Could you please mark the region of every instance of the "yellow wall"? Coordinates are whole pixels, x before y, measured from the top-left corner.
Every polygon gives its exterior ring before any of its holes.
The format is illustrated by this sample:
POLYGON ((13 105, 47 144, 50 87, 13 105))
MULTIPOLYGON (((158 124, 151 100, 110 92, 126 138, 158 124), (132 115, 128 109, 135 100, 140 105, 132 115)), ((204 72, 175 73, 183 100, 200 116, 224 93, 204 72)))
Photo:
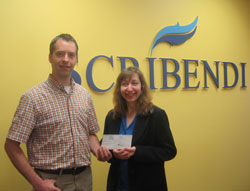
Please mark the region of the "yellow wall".
MULTIPOLYGON (((30 186, 11 164, 3 149, 5 138, 21 94, 28 89, 46 79, 51 70, 47 57, 48 53, 48 45, 51 39, 58 34, 64 32, 71 33, 77 40, 79 44, 79 63, 76 69, 82 77, 83 85, 91 92, 95 106, 101 130, 97 136, 101 137, 105 117, 107 112, 112 106, 112 90, 105 93, 97 93, 90 89, 87 84, 85 74, 87 64, 94 57, 98 55, 114 56, 114 68, 112 69, 107 61, 101 60, 94 65, 94 74, 95 82, 100 88, 105 88, 113 82, 120 70, 120 62, 117 56, 128 56, 136 58, 149 83, 148 61, 144 58, 150 57, 150 49, 154 38, 161 28, 170 25, 174 25, 179 21, 181 25, 186 25, 192 22, 198 15, 197 33, 183 45, 171 47, 168 43, 161 43, 154 49, 153 58, 175 58, 180 64, 180 74, 182 81, 178 89, 170 91, 157 89, 153 91, 154 103, 167 111, 178 150, 178 156, 173 160, 166 163, 167 177, 170 191, 211 191, 250 190, 250 141, 249 137, 250 133, 250 95, 249 88, 241 89, 241 74, 236 87, 228 90, 223 89, 223 68, 220 64, 220 88, 216 88, 209 77, 209 89, 203 90, 204 77, 202 72, 203 68, 201 62, 197 68, 198 79, 190 78, 192 84, 201 81, 201 87, 196 90, 183 90, 183 59, 207 60, 213 69, 213 61, 223 61, 234 62, 238 68, 240 62, 246 62, 246 85, 250 87, 250 21, 250 1, 245 0, 123 0, 42 0, 0 0, 1 73, 0 78, 1 95, 0 104, 1 108, 0 119, 1 128, 0 139, 0 162, 0 191, 16 191, 31 190, 30 186)), ((93 158, 94 191, 105 191, 108 164, 99 162, 93 158)), ((155 70, 155 86, 160 89, 162 85, 162 64, 158 59, 155 70)), ((230 78, 234 73, 230 72, 230 78)))

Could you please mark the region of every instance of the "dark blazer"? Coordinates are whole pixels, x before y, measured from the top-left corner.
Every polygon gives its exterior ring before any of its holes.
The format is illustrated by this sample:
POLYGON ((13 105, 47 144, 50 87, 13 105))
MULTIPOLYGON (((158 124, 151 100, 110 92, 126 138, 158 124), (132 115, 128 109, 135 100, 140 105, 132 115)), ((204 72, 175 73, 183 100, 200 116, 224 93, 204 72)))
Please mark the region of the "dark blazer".
MULTIPOLYGON (((150 111, 147 116, 138 115, 137 118, 133 133, 132 146, 135 146, 136 148, 135 154, 128 160, 128 172, 130 188, 130 191, 167 191, 167 186, 165 174, 164 161, 170 160, 174 158, 177 152, 174 141, 171 131, 169 127, 169 123, 168 118, 165 111, 153 105, 153 111, 150 111)), ((120 160, 114 157, 109 161, 111 164, 109 171, 107 185, 107 191, 116 191, 117 183, 119 179, 120 160)), ((121 118, 114 119, 112 118, 113 110, 111 110, 106 117, 104 130, 104 134, 119 134, 121 121, 121 118)))

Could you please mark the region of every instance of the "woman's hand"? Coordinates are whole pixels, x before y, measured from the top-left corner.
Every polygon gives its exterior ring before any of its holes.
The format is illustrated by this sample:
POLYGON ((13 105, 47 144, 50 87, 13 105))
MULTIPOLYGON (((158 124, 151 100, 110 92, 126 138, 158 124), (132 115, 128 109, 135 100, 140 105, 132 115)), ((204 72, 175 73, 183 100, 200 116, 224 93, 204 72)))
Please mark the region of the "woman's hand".
POLYGON ((136 150, 136 147, 134 146, 132 147, 126 147, 122 149, 113 149, 113 153, 115 157, 116 158, 122 160, 126 160, 130 158, 132 156, 133 156, 136 150))

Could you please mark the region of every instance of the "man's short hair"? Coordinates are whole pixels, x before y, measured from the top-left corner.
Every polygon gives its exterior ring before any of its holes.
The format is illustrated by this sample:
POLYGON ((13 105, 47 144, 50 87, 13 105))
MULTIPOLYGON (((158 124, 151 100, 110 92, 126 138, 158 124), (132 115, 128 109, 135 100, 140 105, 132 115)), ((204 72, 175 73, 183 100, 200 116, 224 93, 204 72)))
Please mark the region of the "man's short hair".
POLYGON ((50 51, 50 55, 52 55, 55 49, 55 45, 58 40, 61 39, 65 40, 66 41, 71 41, 75 43, 76 49, 76 55, 78 59, 78 45, 75 39, 69 34, 63 33, 57 36, 53 39, 52 40, 50 44, 49 51, 50 51))

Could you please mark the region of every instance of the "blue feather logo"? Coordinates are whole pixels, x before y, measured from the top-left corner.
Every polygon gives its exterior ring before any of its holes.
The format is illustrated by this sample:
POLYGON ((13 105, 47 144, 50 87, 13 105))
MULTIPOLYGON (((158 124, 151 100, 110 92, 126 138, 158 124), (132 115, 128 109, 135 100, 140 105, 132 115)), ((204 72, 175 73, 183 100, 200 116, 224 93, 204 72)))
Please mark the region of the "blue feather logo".
POLYGON ((157 45, 161 42, 167 42, 171 44, 172 45, 178 45, 183 43, 188 39, 189 39, 195 34, 197 26, 198 18, 197 16, 196 18, 191 24, 183 26, 180 26, 179 22, 175 25, 166 27, 161 30, 160 31, 157 35, 153 43, 151 51, 151 57, 152 55, 153 49, 154 49, 156 45, 157 45))

